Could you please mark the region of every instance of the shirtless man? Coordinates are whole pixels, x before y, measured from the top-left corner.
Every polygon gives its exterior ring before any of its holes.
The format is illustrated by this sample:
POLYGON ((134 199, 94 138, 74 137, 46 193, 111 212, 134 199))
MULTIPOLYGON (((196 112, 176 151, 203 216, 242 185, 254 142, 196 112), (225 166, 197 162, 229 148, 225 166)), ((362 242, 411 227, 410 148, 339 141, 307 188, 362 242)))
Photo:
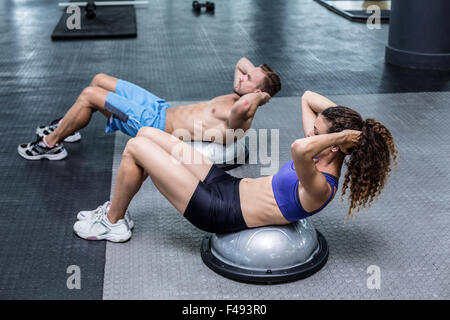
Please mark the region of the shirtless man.
POLYGON ((23 158, 30 160, 38 160, 42 159, 57 160, 64 159, 68 154, 61 141, 74 142, 80 140, 81 136, 78 131, 88 124, 94 112, 99 111, 107 118, 106 132, 113 132, 119 130, 134 138, 141 127, 155 127, 172 134, 178 129, 183 129, 189 133, 192 140, 215 140, 205 136, 198 137, 193 133, 199 129, 204 133, 209 129, 213 129, 223 135, 220 142, 225 143, 229 141, 225 136, 226 129, 241 129, 246 131, 250 126, 257 108, 265 103, 280 90, 280 80, 277 74, 265 64, 255 67, 247 58, 243 57, 237 62, 234 78, 234 93, 217 97, 209 101, 183 106, 171 107, 167 102, 142 88, 129 82, 103 74, 97 74, 93 79, 89 87, 85 88, 74 104, 68 111, 63 118, 53 121, 50 125, 38 127, 36 133, 39 137, 36 141, 19 145, 18 152, 23 158))

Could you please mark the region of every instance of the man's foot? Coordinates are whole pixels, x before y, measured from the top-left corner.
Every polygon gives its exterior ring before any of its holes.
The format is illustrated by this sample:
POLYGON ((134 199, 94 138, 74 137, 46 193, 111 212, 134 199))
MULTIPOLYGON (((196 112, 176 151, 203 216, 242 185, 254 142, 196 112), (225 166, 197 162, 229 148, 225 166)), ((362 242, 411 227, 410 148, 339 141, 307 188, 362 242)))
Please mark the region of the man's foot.
MULTIPOLYGON (((53 120, 49 125, 37 127, 36 132, 36 134, 40 137, 42 137, 48 135, 54 131, 58 126, 62 119, 62 118, 54 120, 53 120)), ((76 142, 80 140, 81 139, 81 135, 77 130, 76 132, 69 136, 64 139, 64 142, 76 142)))
POLYGON ((107 211, 106 204, 104 208, 99 210, 97 213, 93 214, 91 218, 79 221, 76 222, 73 227, 75 233, 80 237, 87 240, 107 240, 113 242, 123 242, 128 241, 131 237, 132 233, 125 219, 121 219, 114 224, 110 222, 106 215, 107 211))
MULTIPOLYGON (((94 210, 88 211, 80 211, 77 215, 77 219, 81 221, 85 220, 92 219, 96 216, 95 215, 101 212, 103 214, 107 214, 105 213, 109 211, 110 201, 105 202, 105 203, 94 210)), ((128 224, 130 229, 134 229, 134 223, 128 210, 127 210, 124 218, 128 224)))
POLYGON ((42 159, 55 160, 60 160, 65 158, 68 154, 62 143, 58 144, 51 148, 46 146, 41 137, 37 140, 26 144, 22 144, 18 146, 18 153, 24 158, 28 160, 38 160, 42 159))

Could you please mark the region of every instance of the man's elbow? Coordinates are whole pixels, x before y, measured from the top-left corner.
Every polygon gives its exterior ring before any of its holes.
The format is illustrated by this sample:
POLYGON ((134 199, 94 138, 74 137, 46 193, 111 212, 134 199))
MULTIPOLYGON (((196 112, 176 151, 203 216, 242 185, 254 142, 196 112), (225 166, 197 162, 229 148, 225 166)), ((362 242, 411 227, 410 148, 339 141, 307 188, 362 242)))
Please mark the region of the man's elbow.
POLYGON ((250 102, 246 99, 241 98, 241 99, 237 101, 232 111, 237 116, 240 118, 244 117, 249 109, 250 107, 250 102))
POLYGON ((246 60, 248 60, 244 57, 243 57, 239 59, 236 65, 237 68, 241 67, 243 63, 245 63, 246 60))

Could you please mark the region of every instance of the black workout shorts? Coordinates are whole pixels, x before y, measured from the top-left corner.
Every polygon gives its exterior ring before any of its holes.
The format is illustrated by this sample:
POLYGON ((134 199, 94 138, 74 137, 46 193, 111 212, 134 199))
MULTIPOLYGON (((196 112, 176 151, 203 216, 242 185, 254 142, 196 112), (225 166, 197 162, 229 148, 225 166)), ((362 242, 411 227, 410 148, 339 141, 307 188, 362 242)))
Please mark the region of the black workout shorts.
POLYGON ((216 233, 227 233, 234 232, 248 228, 244 221, 240 205, 239 186, 241 178, 234 177, 215 165, 212 166, 204 181, 199 183, 190 200, 184 213, 184 217, 198 228, 207 232, 216 233))

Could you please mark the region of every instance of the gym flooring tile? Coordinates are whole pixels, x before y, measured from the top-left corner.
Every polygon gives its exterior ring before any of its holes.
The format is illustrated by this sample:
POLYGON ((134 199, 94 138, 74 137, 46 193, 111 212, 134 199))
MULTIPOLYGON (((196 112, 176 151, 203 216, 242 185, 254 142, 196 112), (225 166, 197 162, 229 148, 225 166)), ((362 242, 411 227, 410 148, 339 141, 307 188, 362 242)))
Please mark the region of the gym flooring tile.
MULTIPOLYGON (((36 108, 32 113, 19 114, 19 110, 11 110, 8 115, 7 108, 1 108, 2 126, 0 202, 1 206, 0 241, 0 299, 101 299, 106 243, 82 241, 74 235, 72 228, 80 207, 97 208, 99 198, 105 198, 109 196, 114 137, 103 134, 105 121, 99 118, 95 119, 90 126, 82 131, 83 139, 91 140, 91 143, 80 142, 66 145, 70 157, 61 161, 30 161, 20 158, 16 151, 18 144, 35 140, 35 126, 46 124, 49 119, 48 110, 36 108), (82 290, 69 290, 66 283, 70 275, 66 271, 71 264, 80 267, 82 279, 82 290)), ((31 93, 22 96, 25 100, 33 99, 43 104, 51 105, 60 93, 55 92, 54 97, 38 98, 31 93)), ((19 99, 7 99, 13 105, 26 105, 26 101, 19 99)))

